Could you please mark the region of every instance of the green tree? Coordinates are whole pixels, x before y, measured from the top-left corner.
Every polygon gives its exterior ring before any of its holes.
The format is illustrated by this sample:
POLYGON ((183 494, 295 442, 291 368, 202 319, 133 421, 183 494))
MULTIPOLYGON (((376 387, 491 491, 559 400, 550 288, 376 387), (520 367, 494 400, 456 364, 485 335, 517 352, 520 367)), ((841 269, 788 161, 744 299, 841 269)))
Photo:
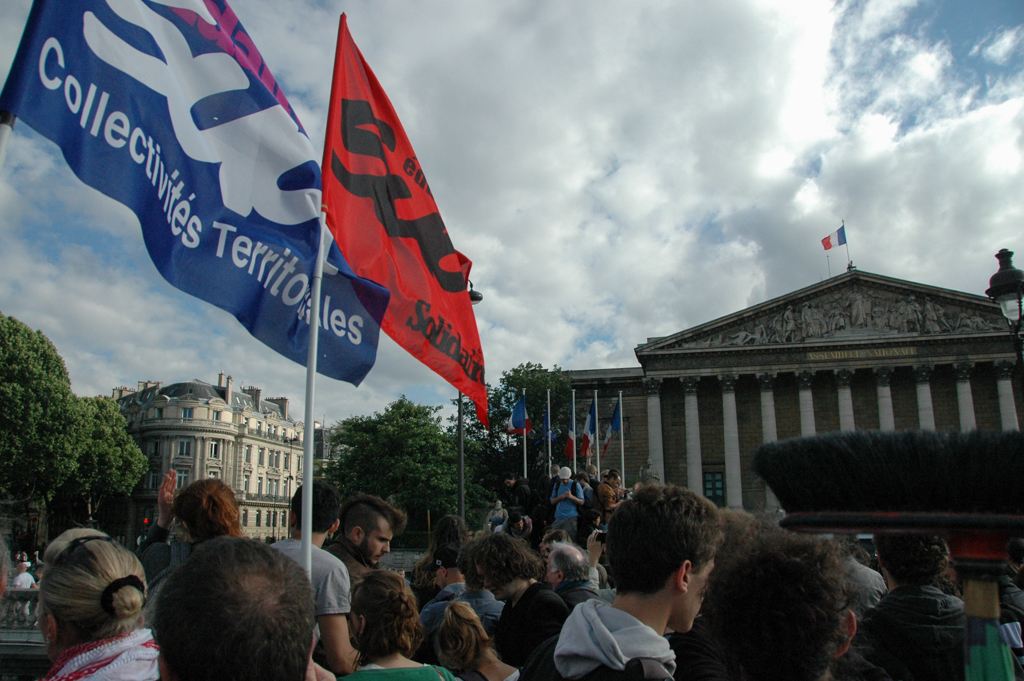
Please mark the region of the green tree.
POLYGON ((0 492, 21 499, 37 498, 48 502, 53 493, 76 470, 81 408, 71 389, 69 377, 63 360, 52 343, 41 332, 32 330, 17 319, 0 314, 0 492))
MULTIPOLYGON (((467 466, 467 481, 488 492, 483 493, 483 503, 494 499, 501 487, 503 473, 509 470, 521 476, 523 468, 523 453, 522 436, 506 434, 506 425, 516 402, 526 392, 527 410, 531 420, 532 432, 527 437, 527 459, 528 477, 535 482, 547 472, 547 445, 543 431, 544 415, 547 403, 547 390, 551 389, 551 427, 557 431, 558 437, 551 445, 553 463, 565 464, 562 453, 570 420, 571 404, 571 383, 569 373, 556 366, 549 370, 541 365, 527 362, 502 373, 498 388, 488 387, 489 418, 492 426, 491 430, 484 429, 470 408, 464 411, 465 447, 467 466)), ((453 416, 449 421, 449 431, 457 439, 457 420, 453 416)))
POLYGON ((339 460, 326 462, 321 469, 322 477, 336 485, 344 498, 359 492, 373 494, 392 501, 416 519, 425 518, 427 509, 438 516, 457 512, 457 454, 454 440, 443 430, 437 411, 441 408, 415 404, 403 396, 380 413, 369 416, 358 416, 339 421, 330 439, 331 445, 339 447, 341 454, 339 460))
POLYGON ((55 498, 68 504, 71 517, 78 522, 91 523, 101 504, 108 497, 128 494, 140 480, 148 465, 147 459, 127 430, 127 423, 116 401, 106 396, 80 398, 82 417, 77 469, 60 488, 55 498))

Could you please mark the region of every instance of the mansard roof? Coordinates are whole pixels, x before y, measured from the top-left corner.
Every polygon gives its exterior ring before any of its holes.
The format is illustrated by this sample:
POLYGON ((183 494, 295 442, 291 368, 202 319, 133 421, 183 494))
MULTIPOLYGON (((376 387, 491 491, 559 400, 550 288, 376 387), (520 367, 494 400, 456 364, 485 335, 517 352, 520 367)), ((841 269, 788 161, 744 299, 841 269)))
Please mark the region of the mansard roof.
MULTIPOLYGON (((125 395, 117 400, 123 411, 129 411, 134 405, 146 410, 159 396, 168 401, 193 400, 201 404, 207 404, 214 400, 227 404, 225 398, 226 388, 210 384, 198 379, 163 386, 153 385, 140 391, 125 395)), ((281 407, 276 403, 261 399, 258 409, 255 404, 251 395, 236 389, 231 392, 231 410, 241 412, 247 408, 251 411, 273 416, 283 421, 294 422, 290 419, 284 419, 281 407)))
POLYGON ((726 366, 740 355, 759 355, 754 364, 781 360, 783 355, 815 360, 826 358, 806 355, 810 352, 833 352, 829 359, 844 359, 833 350, 841 347, 850 357, 858 357, 850 348, 864 348, 863 352, 883 357, 881 348, 903 348, 914 355, 922 345, 948 345, 946 353, 962 354, 971 343, 990 360, 996 355, 1013 358, 1006 323, 997 306, 984 296, 934 287, 853 269, 838 276, 680 332, 639 345, 634 352, 648 376, 652 369, 669 369, 664 360, 671 356, 673 367, 695 369, 711 356, 723 357, 721 361, 711 361, 708 366, 726 366))

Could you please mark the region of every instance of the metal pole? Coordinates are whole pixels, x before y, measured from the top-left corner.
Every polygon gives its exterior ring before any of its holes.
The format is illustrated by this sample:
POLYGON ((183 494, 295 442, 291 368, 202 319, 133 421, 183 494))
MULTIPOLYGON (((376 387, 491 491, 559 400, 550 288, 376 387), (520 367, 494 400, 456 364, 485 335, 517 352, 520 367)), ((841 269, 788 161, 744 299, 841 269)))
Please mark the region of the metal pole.
POLYGON ((623 476, 625 475, 624 441, 624 420, 622 410, 622 391, 619 391, 618 398, 618 409, 620 421, 620 463, 623 476))
MULTIPOLYGON (((594 447, 596 458, 596 466, 598 470, 599 480, 601 473, 601 449, 599 441, 600 435, 598 409, 598 392, 595 388, 593 397, 594 405, 594 413, 595 417, 593 426, 594 432, 594 447)), ((625 482, 625 472, 622 472, 623 482, 625 482)))
POLYGON ((577 467, 576 444, 576 436, 577 438, 575 419, 575 388, 571 392, 571 409, 570 424, 573 437, 573 453, 572 457, 574 474, 578 471, 577 467))
MULTIPOLYGON (((528 479, 527 462, 527 433, 525 427, 522 434, 523 450, 523 477, 528 479)), ((524 403, 524 413, 525 411, 525 398, 526 390, 524 387, 523 391, 524 403)))
POLYGON ((547 441, 547 457, 548 471, 550 471, 552 461, 551 444, 551 436, 550 438, 551 426, 550 399, 550 389, 547 389, 546 421, 545 426, 546 431, 544 435, 547 441))
POLYGON ((315 380, 318 352, 318 333, 320 321, 320 297, 324 255, 330 243, 330 234, 326 222, 326 212, 320 212, 320 243, 310 288, 310 304, 305 394, 305 423, 303 443, 303 491, 302 500, 300 558, 307 575, 311 575, 312 547, 311 543, 312 527, 313 460, 315 432, 314 413, 315 380))
POLYGON ((465 521, 465 491, 464 468, 464 438, 463 415, 463 396, 460 390, 458 393, 458 512, 460 517, 465 521))

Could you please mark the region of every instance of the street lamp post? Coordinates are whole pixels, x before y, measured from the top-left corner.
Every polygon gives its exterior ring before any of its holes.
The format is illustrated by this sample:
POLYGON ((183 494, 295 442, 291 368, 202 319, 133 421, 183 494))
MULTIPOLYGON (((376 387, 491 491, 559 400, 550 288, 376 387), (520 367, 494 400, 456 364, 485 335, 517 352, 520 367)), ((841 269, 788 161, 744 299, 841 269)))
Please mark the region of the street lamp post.
POLYGON ((1024 322, 1024 272, 1014 267, 1012 263, 1013 252, 1003 248, 995 256, 999 263, 999 269, 990 279, 990 286, 985 294, 999 304, 1002 312, 1007 321, 1015 350, 1021 394, 1024 395, 1024 340, 1021 336, 1021 329, 1024 322))
MULTIPOLYGON (((464 457, 463 396, 460 390, 458 393, 458 514, 464 521, 466 517, 465 498, 464 457)), ((472 282, 469 280, 469 289, 468 293, 471 305, 477 305, 483 298, 483 294, 474 290, 472 282)))

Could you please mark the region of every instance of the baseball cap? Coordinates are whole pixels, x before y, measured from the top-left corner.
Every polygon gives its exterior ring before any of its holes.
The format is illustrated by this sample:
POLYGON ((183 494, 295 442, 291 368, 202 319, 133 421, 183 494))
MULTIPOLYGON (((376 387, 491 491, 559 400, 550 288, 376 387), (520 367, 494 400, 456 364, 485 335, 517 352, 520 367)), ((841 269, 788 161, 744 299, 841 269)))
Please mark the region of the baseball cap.
POLYGON ((459 547, 453 544, 446 544, 435 548, 433 556, 435 566, 450 569, 458 565, 459 547))

